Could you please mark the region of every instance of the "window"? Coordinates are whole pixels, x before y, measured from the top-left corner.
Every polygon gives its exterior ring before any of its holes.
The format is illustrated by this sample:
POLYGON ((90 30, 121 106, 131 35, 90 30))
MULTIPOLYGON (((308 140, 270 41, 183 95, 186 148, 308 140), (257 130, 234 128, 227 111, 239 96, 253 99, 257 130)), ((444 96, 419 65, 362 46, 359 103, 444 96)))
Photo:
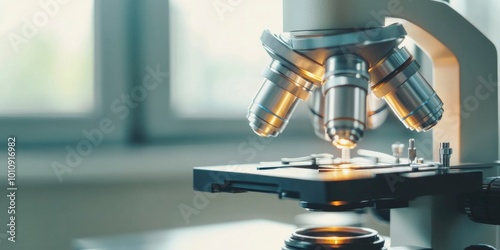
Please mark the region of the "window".
MULTIPOLYGON (((4 38, 0 42, 0 83, 2 88, 0 92, 0 130, 5 135, 14 135, 22 137, 23 145, 69 142, 80 140, 84 129, 90 130, 99 126, 99 121, 105 117, 113 118, 117 115, 110 110, 109 105, 118 94, 125 91, 128 85, 127 76, 128 71, 126 41, 128 1, 114 0, 80 0, 76 1, 60 0, 36 0, 16 1, 0 0, 0 30, 4 38)), ((107 137, 107 141, 113 141, 124 138, 125 131, 122 120, 117 120, 115 124, 117 129, 107 137)))
POLYGON ((5 116, 15 115, 20 116, 61 115, 81 115, 91 113, 95 107, 95 89, 93 77, 93 35, 93 1, 86 0, 63 4, 56 1, 47 1, 30 0, 26 1, 2 1, 0 11, 1 20, 0 25, 0 32, 7 37, 0 44, 0 54, 4 59, 0 60, 0 71, 2 86, 0 94, 0 115, 5 116))
POLYGON ((211 1, 189 0, 170 0, 170 27, 171 41, 170 45, 171 73, 171 104, 177 115, 181 117, 202 117, 237 118, 244 117, 248 106, 263 81, 261 74, 265 66, 271 61, 258 39, 265 28, 277 33, 282 31, 282 3, 278 1, 229 1, 223 0, 211 1))
MULTIPOLYGON (((263 48, 259 39, 263 30, 268 29, 279 34, 282 29, 282 3, 278 1, 252 1, 218 0, 211 1, 195 0, 149 0, 142 2, 141 47, 141 65, 166 65, 169 69, 169 82, 165 83, 148 97, 142 122, 147 138, 191 138, 198 140, 226 137, 231 135, 246 136, 253 134, 245 117, 249 105, 264 79, 261 74, 271 60, 263 48)), ((300 116, 307 107, 303 102, 299 107, 283 135, 306 132, 307 136, 314 136, 311 124, 306 115, 300 116)))
MULTIPOLYGON (((271 60, 259 42, 260 33, 266 28, 278 34, 282 29, 282 5, 281 1, 197 0, 37 0, 15 1, 0 0, 0 30, 4 36, 0 43, 0 129, 4 134, 23 135, 25 140, 42 143, 80 140, 83 136, 81 131, 96 128, 104 117, 112 119, 117 129, 106 138, 106 142, 124 141, 134 135, 144 139, 192 137, 196 139, 224 135, 249 135, 251 131, 244 117, 249 104, 263 81, 261 73, 271 60), (148 67, 168 72, 168 76, 156 90, 147 93, 147 98, 124 119, 112 107, 113 103, 142 83, 148 67)), ((500 41, 493 24, 499 21, 495 13, 500 7, 497 1, 491 0, 473 4, 455 0, 468 18, 495 41, 500 41)), ((297 110, 284 134, 314 136, 307 113, 297 110)), ((298 108, 305 110, 307 106, 303 102, 298 108)))

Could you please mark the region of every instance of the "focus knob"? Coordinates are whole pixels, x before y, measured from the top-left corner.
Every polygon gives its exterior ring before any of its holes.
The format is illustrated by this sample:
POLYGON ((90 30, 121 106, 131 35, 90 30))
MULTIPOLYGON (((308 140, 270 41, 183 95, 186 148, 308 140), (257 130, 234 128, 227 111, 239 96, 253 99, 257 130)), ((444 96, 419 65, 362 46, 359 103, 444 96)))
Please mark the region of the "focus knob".
POLYGON ((483 179, 483 184, 482 191, 463 195, 460 199, 460 202, 462 211, 466 213, 472 221, 487 224, 500 225, 500 177, 491 177, 483 179))

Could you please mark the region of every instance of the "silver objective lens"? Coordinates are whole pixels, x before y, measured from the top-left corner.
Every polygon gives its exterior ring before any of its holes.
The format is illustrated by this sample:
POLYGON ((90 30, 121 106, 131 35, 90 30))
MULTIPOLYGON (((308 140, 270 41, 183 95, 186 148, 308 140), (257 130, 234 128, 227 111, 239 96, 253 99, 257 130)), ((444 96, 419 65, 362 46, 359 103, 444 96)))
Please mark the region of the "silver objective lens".
POLYGON ((264 74, 265 80, 249 107, 248 111, 247 118, 251 127, 255 133, 263 137, 276 136, 282 132, 287 124, 300 99, 307 100, 310 94, 321 82, 321 77, 324 72, 324 68, 319 64, 291 49, 286 42, 270 33, 267 29, 261 36, 261 40, 265 49, 273 59, 269 67, 265 69, 264 74))
MULTIPOLYGON (((322 93, 321 89, 317 88, 313 92, 311 96, 308 101, 311 119, 315 134, 320 138, 326 141, 330 141, 329 136, 325 133, 324 112, 325 104, 324 97, 322 93)), ((377 98, 373 93, 369 93, 367 97, 366 106, 367 113, 366 122, 366 129, 375 129, 382 125, 385 121, 389 113, 389 108, 385 101, 377 98)))
POLYGON ((420 132, 429 130, 436 125, 443 115, 443 103, 429 84, 418 71, 420 67, 407 50, 404 47, 400 49, 396 49, 370 69, 370 74, 373 85, 372 88, 374 94, 379 98, 383 98, 389 105, 394 112, 407 128, 420 132))
POLYGON ((250 106, 247 117, 253 130, 259 135, 265 137, 272 136, 276 136, 283 131, 287 124, 290 117, 298 104, 299 99, 306 100, 314 85, 286 68, 278 60, 273 60, 271 64, 264 73, 266 79, 262 85, 250 106))
POLYGON ((308 103, 311 119, 315 134, 320 138, 326 141, 330 141, 329 135, 328 137, 325 132, 324 121, 324 110, 325 106, 324 97, 322 93, 321 89, 318 88, 313 91, 311 98, 309 98, 308 103))
POLYGON ((362 137, 366 126, 366 101, 369 77, 367 69, 367 64, 361 57, 351 54, 345 54, 329 57, 325 63, 325 69, 324 84, 322 90, 325 97, 324 121, 326 133, 336 147, 341 148, 354 148, 362 137))

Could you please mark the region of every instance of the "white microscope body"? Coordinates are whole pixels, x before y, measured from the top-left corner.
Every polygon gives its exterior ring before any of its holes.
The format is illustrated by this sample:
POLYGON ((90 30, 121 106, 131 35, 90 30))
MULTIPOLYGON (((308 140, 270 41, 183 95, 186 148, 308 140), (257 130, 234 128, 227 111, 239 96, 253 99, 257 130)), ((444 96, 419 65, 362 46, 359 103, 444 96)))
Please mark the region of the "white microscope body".
MULTIPOLYGON (((433 65, 433 86, 443 102, 445 111, 441 120, 432 130, 433 142, 433 152, 439 152, 439 142, 446 141, 453 145, 453 155, 451 164, 475 162, 493 162, 499 159, 499 138, 497 72, 497 53, 494 45, 476 28, 444 2, 429 0, 313 0, 308 1, 294 0, 284 0, 284 30, 292 35, 319 34, 333 30, 353 30, 368 29, 386 25, 395 20, 404 25, 409 37, 431 58, 433 65)), ((500 247, 500 231, 498 227, 478 224, 455 212, 456 202, 449 197, 431 196, 419 198, 411 202, 409 208, 395 209, 391 210, 391 236, 393 245, 414 245, 439 249, 462 249, 468 245, 480 242, 500 247)), ((499 175, 497 171, 491 170, 484 175, 499 175)))

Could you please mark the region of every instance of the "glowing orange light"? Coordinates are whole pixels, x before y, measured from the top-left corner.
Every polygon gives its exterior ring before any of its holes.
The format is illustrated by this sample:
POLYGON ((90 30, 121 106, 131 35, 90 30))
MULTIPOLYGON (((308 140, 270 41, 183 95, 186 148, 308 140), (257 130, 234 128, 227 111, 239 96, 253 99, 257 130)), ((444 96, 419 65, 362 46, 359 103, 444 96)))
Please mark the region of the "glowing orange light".
POLYGON ((334 201, 330 202, 330 205, 336 206, 340 206, 345 205, 349 202, 343 201, 334 201))
POLYGON ((346 139, 337 139, 333 141, 332 140, 333 145, 340 149, 345 148, 352 149, 356 147, 358 145, 350 140, 346 139))

